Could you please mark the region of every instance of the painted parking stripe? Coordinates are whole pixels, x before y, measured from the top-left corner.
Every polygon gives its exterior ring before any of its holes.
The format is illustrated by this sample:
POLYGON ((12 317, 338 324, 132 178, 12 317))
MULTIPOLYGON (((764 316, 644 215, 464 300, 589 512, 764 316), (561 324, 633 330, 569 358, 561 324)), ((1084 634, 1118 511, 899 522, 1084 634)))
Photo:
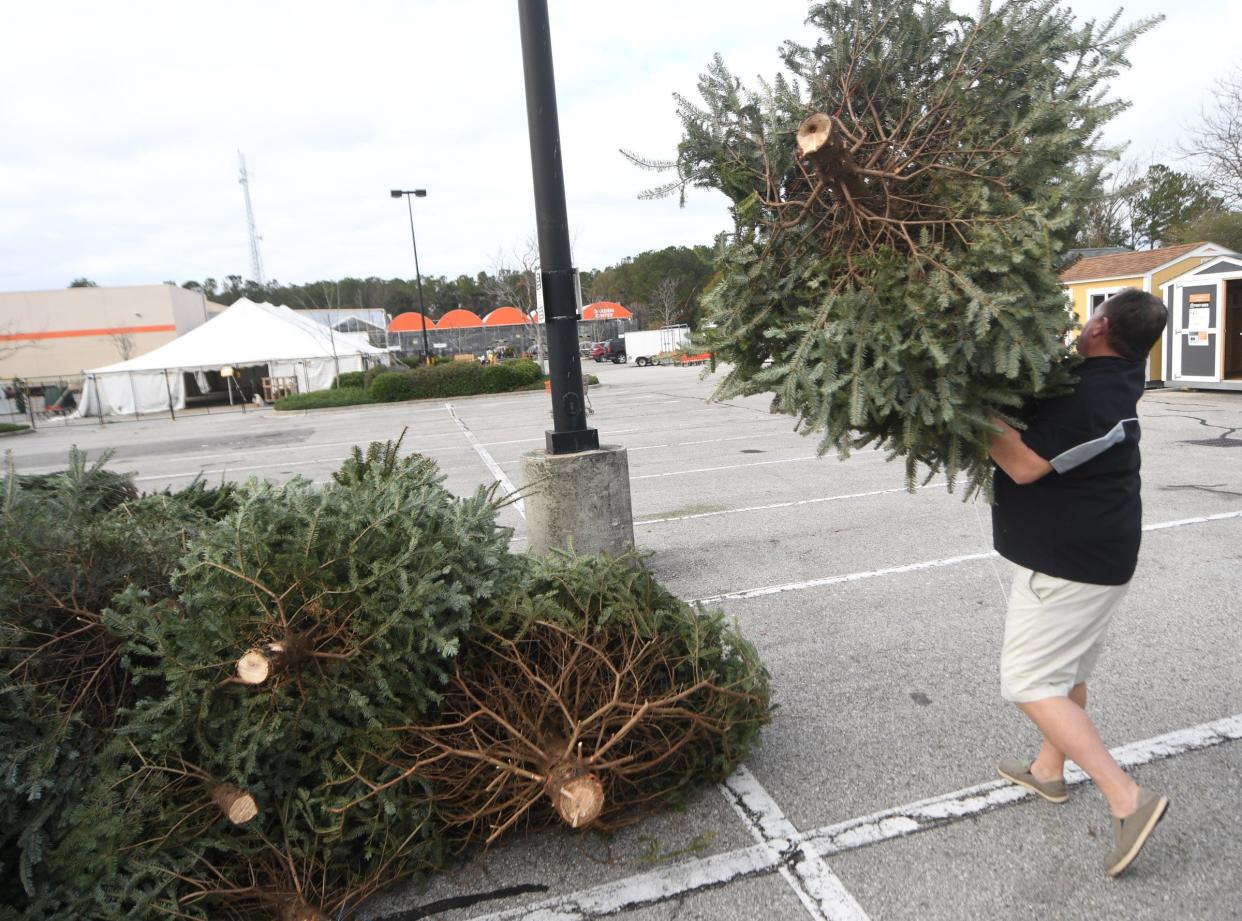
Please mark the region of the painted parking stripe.
MULTIPOLYGON (((671 522, 707 518, 758 511, 763 511, 869 497, 888 494, 910 492, 906 487, 893 488, 848 494, 844 494, 756 506, 744 507, 707 512, 657 518, 634 520, 635 525, 650 525, 671 522)), ((948 484, 934 484, 926 487, 918 487, 918 491, 946 488, 948 484)))
MULTIPOLYGON (((669 477, 682 475, 770 465, 822 459, 819 455, 810 455, 791 458, 737 464, 697 468, 634 476, 629 479, 633 480, 640 480, 669 477)), ((834 455, 828 454, 825 457, 834 455)))
MULTIPOLYGON (((689 446, 693 446, 738 441, 752 441, 765 437, 756 432, 751 434, 678 442, 671 442, 633 446, 627 444, 623 445, 627 452, 633 454, 641 451, 689 446)), ((627 430, 619 432, 608 432, 609 437, 641 431, 650 434, 651 430, 627 430)), ((517 460, 501 462, 501 466, 512 466, 521 462, 517 460)), ((684 428, 677 431, 685 431, 684 428)))
MULTIPOLYGON (((743 599, 871 579, 886 576, 953 566, 998 557, 996 550, 907 564, 893 567, 736 591, 695 599, 691 603, 714 603, 726 600, 743 599)), ((1143 531, 1155 531, 1214 522, 1242 517, 1242 510, 1145 525, 1143 531)))
MULTIPOLYGON (((704 858, 694 859, 573 893, 550 897, 526 906, 474 917, 471 921, 585 921, 686 896, 695 892, 720 887, 736 880, 763 875, 784 864, 784 854, 778 859, 767 846, 758 844, 704 858)), ((1028 790, 999 779, 824 827, 799 836, 799 840, 823 858, 978 816, 1035 795, 1028 790)), ((1242 713, 1113 748, 1112 755, 1121 766, 1131 768, 1242 740, 1242 713)), ((1069 784, 1084 783, 1083 774, 1071 764, 1066 777, 1069 784)))
POLYGON ((721 790, 757 842, 769 848, 777 862, 777 870, 794 891, 812 918, 822 921, 868 921, 868 916, 814 849, 810 847, 776 803, 746 768, 742 765, 721 786, 721 790))
MULTIPOLYGON (((288 460, 277 463, 234 466, 229 465, 146 475, 135 477, 136 482, 160 481, 272 469, 289 469, 325 463, 340 463, 349 454, 323 458, 288 460)), ((312 444, 298 444, 250 450, 245 449, 213 455, 191 455, 157 459, 163 462, 233 456, 247 457, 264 453, 288 452, 311 447, 338 447, 359 445, 361 440, 312 444)), ((480 447, 500 446, 523 443, 543 442, 544 438, 528 438, 486 442, 479 442, 471 432, 470 438, 475 440, 468 446, 411 444, 411 449, 417 451, 447 453, 452 451, 473 449, 477 452, 480 447)), ((712 443, 715 439, 660 445, 661 448, 712 443)), ((462 432, 460 427, 455 433, 431 433, 423 437, 456 437, 462 432)), ((612 432, 613 435, 632 434, 641 430, 629 429, 612 432)), ((42 472, 45 468, 30 468, 21 472, 42 472)), ((62 465, 46 468, 46 472, 60 470, 62 465)), ((465 423, 453 414, 459 426, 465 423)), ((503 465, 493 461, 498 469, 503 465)), ((779 463, 782 461, 768 461, 763 463, 779 463)), ((521 461, 505 462, 513 465, 521 461)), ((677 475, 673 473, 653 476, 677 475)))
POLYGON ((524 502, 517 490, 504 472, 489 453, 455 412, 451 403, 445 403, 444 407, 463 435, 477 453, 491 474, 500 484, 505 497, 514 497, 513 505, 521 516, 525 520, 524 502))
POLYGON ((704 858, 684 862, 563 896, 546 899, 535 904, 474 917, 471 921, 581 921, 609 916, 647 905, 657 904, 695 891, 717 887, 733 881, 766 873, 776 869, 779 858, 768 846, 756 844, 746 848, 704 858))
MULTIPOLYGON (((821 856, 827 856, 927 830, 1034 796, 1033 792, 1004 780, 996 780, 808 832, 806 839, 821 856)), ((1242 713, 1114 748, 1110 752, 1121 767, 1130 768, 1242 739, 1242 713)), ((1067 762, 1066 781, 1071 786, 1089 782, 1087 776, 1072 762, 1067 762)))
POLYGON ((886 576, 959 565, 963 563, 987 559, 998 555, 994 550, 914 563, 874 570, 737 591, 696 599, 690 603, 716 603, 724 600, 743 599, 870 579, 886 576))
POLYGON ((138 476, 134 477, 135 482, 159 481, 230 474, 234 473, 283 468, 288 471, 294 472, 304 467, 328 463, 334 464, 341 463, 348 455, 335 455, 328 458, 288 460, 283 462, 256 465, 228 466, 212 469, 205 469, 138 476))

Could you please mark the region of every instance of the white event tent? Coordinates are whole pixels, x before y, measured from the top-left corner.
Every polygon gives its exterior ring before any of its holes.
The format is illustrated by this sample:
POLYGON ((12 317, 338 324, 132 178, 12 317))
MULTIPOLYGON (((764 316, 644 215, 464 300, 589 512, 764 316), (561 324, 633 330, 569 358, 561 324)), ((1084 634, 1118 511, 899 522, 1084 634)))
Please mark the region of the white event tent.
POLYGON ((389 360, 386 350, 371 345, 363 335, 339 333, 284 306, 255 303, 243 298, 200 326, 142 356, 85 372, 78 416, 124 415, 182 409, 186 404, 186 374, 194 374, 202 387, 206 371, 218 372, 227 366, 237 369, 266 365, 268 377, 295 378, 299 392, 329 388, 339 372, 358 371, 389 360))

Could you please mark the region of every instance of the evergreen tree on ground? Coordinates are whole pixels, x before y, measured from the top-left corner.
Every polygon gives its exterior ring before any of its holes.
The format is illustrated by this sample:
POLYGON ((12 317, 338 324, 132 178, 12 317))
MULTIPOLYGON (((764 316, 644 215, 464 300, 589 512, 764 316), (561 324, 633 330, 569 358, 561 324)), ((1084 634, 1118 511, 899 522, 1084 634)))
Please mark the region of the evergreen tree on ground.
POLYGON ((717 189, 730 198, 736 227, 719 261, 721 280, 705 300, 716 359, 732 365, 717 395, 772 393, 774 411, 794 415, 802 431, 818 435, 820 451, 848 452, 871 443, 905 460, 911 486, 920 469, 966 475, 972 492, 990 483, 986 448, 992 414, 1014 421, 1025 400, 1062 391, 1073 379, 1065 341, 1072 322, 1054 267, 1069 246, 1083 207, 1100 195, 1100 174, 1113 152, 1099 148, 1098 131, 1124 104, 1102 101, 1106 82, 1125 64, 1124 51, 1149 22, 1118 30, 1116 21, 1079 23, 1055 0, 1004 0, 967 17, 946 3, 917 0, 833 0, 813 6, 808 21, 822 33, 811 47, 787 42, 781 55, 788 72, 752 90, 744 88, 718 56, 699 83, 702 104, 677 97, 684 133, 675 163, 678 178, 655 192, 683 192, 690 186, 717 189))

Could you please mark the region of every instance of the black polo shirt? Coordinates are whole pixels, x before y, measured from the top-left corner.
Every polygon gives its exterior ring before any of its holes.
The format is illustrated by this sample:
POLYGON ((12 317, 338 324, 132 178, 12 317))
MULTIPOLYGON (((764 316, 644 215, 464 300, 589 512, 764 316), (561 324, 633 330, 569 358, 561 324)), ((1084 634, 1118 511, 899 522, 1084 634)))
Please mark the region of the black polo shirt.
POLYGON ((1141 535, 1140 462, 1137 403, 1144 390, 1144 364, 1110 356, 1087 358, 1078 369, 1079 382, 1072 394, 1036 403, 1021 437, 1026 445, 1051 464, 1054 470, 1034 483, 1019 486, 999 468, 995 471, 993 517, 994 547, 1003 557, 1032 570, 1076 582, 1110 585, 1127 584, 1135 570, 1141 535))

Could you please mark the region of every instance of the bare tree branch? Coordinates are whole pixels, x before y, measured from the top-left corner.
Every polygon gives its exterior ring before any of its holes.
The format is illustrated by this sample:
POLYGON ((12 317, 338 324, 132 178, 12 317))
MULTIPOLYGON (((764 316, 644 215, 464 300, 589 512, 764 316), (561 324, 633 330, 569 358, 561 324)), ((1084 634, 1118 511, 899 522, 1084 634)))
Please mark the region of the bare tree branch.
POLYGON ((1215 186, 1215 191, 1235 207, 1242 206, 1242 66, 1236 66, 1232 71, 1215 82, 1214 91, 1215 106, 1202 112, 1202 124, 1191 133, 1188 143, 1181 147, 1183 153, 1198 160, 1204 167, 1206 175, 1215 186))

